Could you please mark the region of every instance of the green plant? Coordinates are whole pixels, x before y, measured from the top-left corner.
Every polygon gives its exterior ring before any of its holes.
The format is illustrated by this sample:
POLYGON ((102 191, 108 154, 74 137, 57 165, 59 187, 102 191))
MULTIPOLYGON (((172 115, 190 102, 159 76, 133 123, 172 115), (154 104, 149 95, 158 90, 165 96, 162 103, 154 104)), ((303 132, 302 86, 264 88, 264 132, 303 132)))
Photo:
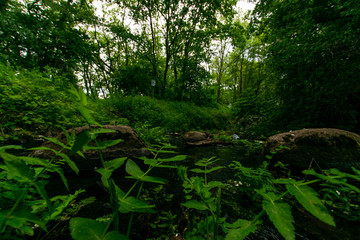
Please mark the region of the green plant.
POLYGON ((65 186, 68 190, 68 184, 61 167, 61 163, 66 162, 77 174, 78 170, 75 164, 65 155, 59 151, 53 150, 54 153, 62 159, 55 162, 55 157, 50 160, 41 159, 34 157, 16 156, 5 151, 8 150, 19 150, 23 148, 19 146, 9 145, 0 147, 0 157, 4 160, 0 164, 0 183, 1 187, 0 194, 0 230, 2 237, 10 239, 23 238, 27 235, 33 236, 36 228, 40 227, 42 230, 47 232, 47 223, 56 219, 83 190, 77 190, 74 194, 64 195, 60 195, 49 198, 45 187, 50 173, 58 173, 65 186))
POLYGON ((71 236, 76 240, 87 239, 128 239, 130 236, 134 214, 135 212, 142 213, 156 213, 152 208, 156 205, 151 205, 140 199, 140 196, 145 182, 149 183, 162 184, 166 183, 166 180, 158 177, 149 176, 149 172, 155 167, 176 168, 172 163, 186 159, 186 156, 180 155, 170 158, 164 159, 158 158, 158 153, 175 153, 166 149, 172 146, 163 146, 159 149, 155 151, 156 153, 153 158, 142 157, 140 158, 148 167, 146 171, 141 170, 137 163, 131 159, 123 158, 118 158, 108 161, 104 160, 101 150, 119 143, 121 139, 115 140, 101 141, 96 138, 100 134, 114 132, 112 130, 101 128, 92 128, 91 124, 97 124, 87 106, 87 102, 86 97, 82 90, 77 91, 72 88, 72 93, 78 98, 78 109, 89 125, 89 129, 82 132, 77 136, 73 146, 69 154, 74 154, 82 150, 97 149, 103 167, 96 170, 101 176, 101 181, 103 185, 109 193, 110 203, 112 207, 112 214, 110 218, 107 222, 101 222, 94 219, 74 217, 70 221, 71 236), (135 183, 125 192, 115 182, 112 177, 113 172, 122 166, 125 163, 125 170, 128 175, 126 178, 134 179, 135 183), (119 214, 130 213, 126 235, 119 233, 119 214), (137 189, 135 196, 130 196, 137 189), (94 144, 90 144, 92 141, 94 144))
MULTIPOLYGON (((270 220, 285 239, 295 239, 293 222, 294 222, 291 211, 291 204, 294 198, 306 210, 322 221, 332 226, 335 226, 335 222, 325 206, 326 205, 332 209, 336 209, 344 214, 351 208, 355 214, 359 211, 359 203, 358 198, 360 191, 354 184, 360 180, 360 172, 354 168, 354 174, 343 173, 336 169, 327 170, 322 174, 317 173, 313 170, 305 170, 304 173, 317 178, 309 181, 284 178, 274 179, 273 175, 267 170, 268 163, 264 162, 262 167, 254 169, 243 167, 240 163, 234 162, 230 167, 237 171, 236 175, 239 179, 238 187, 242 191, 249 192, 253 200, 261 201, 261 205, 262 211, 258 214, 250 221, 243 219, 237 221, 231 225, 226 225, 230 229, 226 239, 242 239, 252 232, 256 231, 256 226, 261 223, 261 217, 266 213, 270 220), (318 197, 319 195, 314 189, 320 187, 323 194, 323 201, 318 197), (340 201, 349 203, 344 206, 335 205, 340 201), (353 184, 347 182, 348 178, 354 181, 353 184), (310 184, 314 185, 314 188, 310 188, 310 184), (341 188, 343 192, 338 192, 341 188)), ((359 216, 352 216, 358 220, 359 216)))
POLYGON ((217 161, 214 157, 207 159, 203 159, 195 163, 195 165, 201 167, 189 170, 195 173, 203 174, 204 177, 194 176, 196 177, 187 177, 187 167, 178 167, 178 173, 183 182, 184 191, 186 195, 185 197, 187 201, 181 204, 187 208, 194 209, 205 212, 204 218, 199 220, 199 222, 195 222, 195 219, 189 223, 190 227, 189 231, 186 234, 186 238, 193 239, 199 239, 203 238, 210 239, 219 239, 219 228, 224 222, 226 218, 221 218, 221 188, 223 183, 216 181, 208 181, 208 174, 224 167, 221 166, 209 167, 217 161))

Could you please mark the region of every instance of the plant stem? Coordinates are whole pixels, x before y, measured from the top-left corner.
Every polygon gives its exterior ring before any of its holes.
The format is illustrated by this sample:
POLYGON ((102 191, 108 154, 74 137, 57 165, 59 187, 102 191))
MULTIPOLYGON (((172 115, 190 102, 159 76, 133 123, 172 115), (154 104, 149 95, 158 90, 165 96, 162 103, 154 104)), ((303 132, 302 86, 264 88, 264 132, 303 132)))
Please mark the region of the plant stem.
MULTIPOLYGON (((131 230, 133 218, 134 216, 134 212, 131 212, 131 213, 128 225, 126 236, 129 238, 131 230)), ((137 199, 139 198, 144 182, 141 182, 141 184, 138 191, 136 198, 137 199)))

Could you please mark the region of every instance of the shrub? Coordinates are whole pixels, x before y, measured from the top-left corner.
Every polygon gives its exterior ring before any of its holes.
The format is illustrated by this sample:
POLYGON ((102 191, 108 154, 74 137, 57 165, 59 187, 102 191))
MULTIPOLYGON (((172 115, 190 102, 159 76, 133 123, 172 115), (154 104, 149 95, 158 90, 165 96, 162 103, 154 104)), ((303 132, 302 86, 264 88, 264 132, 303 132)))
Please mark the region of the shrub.
POLYGON ((72 97, 68 96, 66 83, 65 79, 60 76, 53 75, 50 70, 48 73, 44 72, 21 70, 17 71, 7 66, 0 64, 0 119, 1 133, 3 140, 9 138, 9 134, 14 135, 10 137, 16 138, 15 131, 19 134, 27 133, 28 131, 40 133, 45 133, 54 129, 58 130, 62 128, 72 126, 81 122, 78 119, 75 107, 72 104, 72 97))

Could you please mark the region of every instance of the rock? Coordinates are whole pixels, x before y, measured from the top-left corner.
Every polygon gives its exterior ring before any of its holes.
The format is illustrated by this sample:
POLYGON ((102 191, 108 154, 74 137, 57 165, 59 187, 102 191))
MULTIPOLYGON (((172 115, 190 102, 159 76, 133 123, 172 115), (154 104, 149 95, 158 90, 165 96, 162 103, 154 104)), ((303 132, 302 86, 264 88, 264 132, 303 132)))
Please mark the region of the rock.
POLYGON ((360 136, 354 133, 347 131, 338 129, 326 128, 320 128, 318 129, 306 129, 282 133, 269 137, 264 144, 264 154, 267 155, 272 151, 276 151, 277 147, 284 146, 290 148, 288 149, 283 148, 274 155, 272 161, 276 162, 280 161, 288 165, 292 172, 300 173, 305 169, 313 168, 318 170, 323 169, 337 168, 341 171, 352 172, 351 167, 360 168, 360 136))
MULTIPOLYGON (((108 140, 122 139, 123 141, 115 145, 102 150, 102 154, 105 161, 110 160, 117 158, 124 157, 129 157, 152 156, 153 154, 152 152, 146 149, 146 144, 137 134, 131 127, 127 126, 104 125, 103 128, 117 131, 112 133, 98 134, 97 140, 103 141, 108 140)), ((76 164, 80 170, 88 170, 96 168, 101 166, 101 162, 99 156, 98 150, 89 150, 84 153, 85 159, 77 154, 71 156, 71 158, 76 164)), ((31 156, 37 157, 45 159, 50 159, 54 157, 54 153, 52 151, 42 150, 37 150, 33 152, 32 151, 31 156)), ((74 132, 77 135, 83 131, 89 129, 88 125, 83 127, 79 127, 67 130, 68 133, 74 132)), ((62 150, 60 146, 48 141, 41 145, 42 146, 47 147, 58 150, 62 150)), ((66 143, 66 138, 64 133, 60 133, 56 138, 60 140, 61 143, 66 143)), ((70 152, 65 149, 64 153, 68 154, 70 152)), ((94 125, 93 128, 97 128, 99 127, 94 125)))
POLYGON ((186 145, 191 146, 201 146, 208 145, 219 144, 223 142, 213 139, 212 135, 206 132, 193 131, 189 131, 183 136, 184 142, 185 140, 186 145))

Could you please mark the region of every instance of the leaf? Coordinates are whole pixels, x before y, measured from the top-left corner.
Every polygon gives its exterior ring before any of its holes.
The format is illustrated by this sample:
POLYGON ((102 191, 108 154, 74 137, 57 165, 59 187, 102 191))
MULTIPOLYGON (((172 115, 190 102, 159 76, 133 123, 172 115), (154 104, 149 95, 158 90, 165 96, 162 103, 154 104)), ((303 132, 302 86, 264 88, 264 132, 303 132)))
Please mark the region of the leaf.
POLYGON ((175 156, 170 158, 162 159, 158 158, 160 159, 156 159, 160 162, 167 162, 182 161, 184 160, 188 157, 185 155, 177 155, 175 156))
POLYGON ((194 169, 190 169, 190 171, 197 173, 205 173, 206 171, 202 169, 196 168, 194 169))
POLYGON ((39 183, 40 182, 36 182, 33 184, 37 190, 39 194, 45 201, 49 210, 53 209, 52 208, 51 202, 49 198, 45 189, 45 186, 44 185, 39 183))
POLYGON ((191 200, 184 203, 182 203, 180 204, 188 208, 193 208, 199 210, 206 210, 208 209, 206 205, 205 204, 205 203, 200 202, 196 200, 191 200))
POLYGON ((125 168, 127 173, 137 179, 141 179, 139 178, 143 177, 144 173, 136 163, 130 159, 128 159, 126 165, 126 167, 125 168))
POLYGON ((293 185, 288 184, 290 185, 286 185, 287 189, 299 202, 304 208, 316 217, 322 221, 332 226, 335 226, 335 223, 331 215, 328 213, 326 208, 321 201, 317 196, 317 194, 311 187, 304 185, 299 185, 291 184, 293 185))
POLYGON ((63 153, 55 152, 58 156, 62 157, 63 159, 73 171, 77 174, 79 173, 79 170, 77 166, 67 155, 63 153))
POLYGON ((125 161, 128 158, 124 157, 122 158, 118 158, 108 161, 106 161, 104 162, 104 166, 110 169, 116 170, 117 169, 121 166, 122 166, 125 161))
POLYGON ((96 122, 92 115, 91 110, 90 110, 86 107, 82 105, 78 105, 77 110, 78 108, 78 110, 87 122, 91 125, 96 125, 101 126, 100 124, 96 122))
POLYGON ((94 139, 94 135, 88 130, 84 130, 76 137, 75 142, 71 149, 70 154, 70 156, 74 154, 80 150, 87 144, 92 140, 94 139))
POLYGON ((68 183, 66 177, 65 178, 64 173, 62 169, 60 168, 54 168, 54 169, 59 175, 67 190, 69 191, 68 183))
POLYGON ((210 173, 212 172, 226 167, 220 166, 216 166, 218 167, 214 167, 210 169, 206 169, 208 170, 205 172, 210 173))
POLYGON ((144 176, 140 178, 130 177, 126 177, 128 178, 132 178, 139 179, 141 181, 155 183, 164 184, 168 181, 166 180, 158 177, 144 176))
POLYGON ((102 236, 103 231, 104 233, 105 227, 106 227, 104 223, 99 222, 93 219, 75 217, 70 219, 70 225, 71 235, 73 239, 78 240, 98 240, 103 239, 102 236))
POLYGON ((237 221, 233 223, 231 227, 235 227, 231 229, 230 229, 228 233, 225 238, 225 240, 241 240, 243 239, 251 233, 253 233, 257 230, 256 225, 249 221, 242 219, 238 219, 237 221))
POLYGON ((0 213, 0 219, 2 218, 6 219, 6 224, 14 228, 20 229, 24 226, 29 225, 27 224, 31 223, 39 225, 39 227, 45 231, 47 231, 45 224, 45 223, 40 220, 38 216, 31 212, 31 209, 30 209, 26 207, 20 207, 14 211, 11 215, 8 215, 10 211, 5 211, 0 213))
POLYGON ((155 211, 150 208, 152 208, 156 206, 154 205, 149 205, 145 202, 131 196, 124 199, 120 199, 120 205, 119 210, 121 213, 136 212, 157 213, 155 211))
POLYGON ((0 151, 0 155, 4 160, 8 168, 8 176, 9 178, 18 177, 20 182, 31 182, 33 179, 35 175, 35 171, 28 166, 27 166, 25 162, 18 157, 8 153, 0 151))
POLYGON ((47 220, 53 220, 63 212, 74 199, 78 197, 78 195, 86 191, 84 190, 78 190, 73 194, 62 196, 57 196, 51 199, 51 201, 61 200, 61 203, 55 206, 55 204, 54 203, 54 208, 50 215, 48 216, 47 220))
POLYGON ((0 147, 0 151, 5 151, 7 149, 23 149, 23 147, 18 145, 5 145, 7 146, 2 146, 0 147))
POLYGON ((114 140, 109 140, 98 142, 98 144, 97 148, 99 149, 103 149, 116 145, 121 142, 123 142, 123 140, 121 139, 118 139, 114 140))
POLYGON ((286 203, 280 203, 273 201, 264 200, 262 206, 264 210, 265 210, 271 221, 284 238, 288 240, 295 240, 295 235, 293 223, 294 221, 291 213, 291 209, 289 205, 286 203))
POLYGON ((112 232, 108 232, 105 237, 104 240, 129 240, 129 238, 128 237, 124 235, 119 233, 120 232, 114 231, 110 231, 112 232))
POLYGON ((111 133, 115 133, 116 131, 116 130, 104 128, 93 128, 92 130, 91 128, 91 133, 94 134, 98 135, 99 134, 111 133))
POLYGON ((60 139, 48 137, 42 137, 45 139, 62 147, 63 148, 67 148, 67 146, 61 142, 58 140, 60 139))

